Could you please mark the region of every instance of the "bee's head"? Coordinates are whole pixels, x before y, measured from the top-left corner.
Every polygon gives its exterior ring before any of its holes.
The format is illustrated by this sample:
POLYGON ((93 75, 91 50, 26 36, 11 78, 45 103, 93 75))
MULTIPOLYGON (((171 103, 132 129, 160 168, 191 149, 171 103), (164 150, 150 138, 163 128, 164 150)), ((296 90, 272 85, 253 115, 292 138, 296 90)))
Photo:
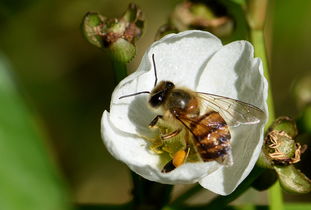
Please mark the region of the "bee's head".
POLYGON ((169 81, 161 81, 159 84, 154 87, 150 94, 149 103, 153 108, 157 108, 162 105, 165 101, 167 97, 171 90, 175 87, 174 83, 173 83, 169 81))

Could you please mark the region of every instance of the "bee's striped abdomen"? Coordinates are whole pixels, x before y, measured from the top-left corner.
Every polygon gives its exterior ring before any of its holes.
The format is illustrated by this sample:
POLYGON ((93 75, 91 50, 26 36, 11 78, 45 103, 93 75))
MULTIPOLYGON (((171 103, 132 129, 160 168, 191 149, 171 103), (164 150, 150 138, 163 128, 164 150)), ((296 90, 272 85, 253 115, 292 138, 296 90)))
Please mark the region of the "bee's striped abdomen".
POLYGON ((211 161, 223 158, 227 154, 230 149, 230 140, 231 136, 228 127, 226 123, 219 113, 213 111, 205 114, 206 115, 201 116, 197 119, 193 120, 193 121, 190 125, 191 130, 194 136, 194 143, 203 161, 211 161))

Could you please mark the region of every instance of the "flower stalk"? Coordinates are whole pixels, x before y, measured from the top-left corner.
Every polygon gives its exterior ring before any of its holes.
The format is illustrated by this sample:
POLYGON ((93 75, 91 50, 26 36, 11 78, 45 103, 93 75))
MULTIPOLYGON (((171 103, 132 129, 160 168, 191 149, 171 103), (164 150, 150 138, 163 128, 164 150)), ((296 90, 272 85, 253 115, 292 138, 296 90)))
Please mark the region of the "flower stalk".
POLYGON ((133 203, 134 209, 145 210, 156 210, 161 209, 169 202, 171 193, 173 186, 171 185, 167 185, 149 181, 138 175, 133 172, 131 172, 133 183, 132 196, 133 194, 133 203))
MULTIPOLYGON (((269 84, 272 84, 271 83, 269 73, 269 69, 268 62, 266 54, 266 51, 264 38, 264 34, 263 30, 253 29, 251 29, 251 41, 254 46, 255 46, 254 49, 255 57, 257 57, 261 58, 263 66, 264 72, 264 74, 269 84)), ((268 91, 268 99, 267 99, 269 114, 268 122, 266 124, 266 129, 272 124, 275 118, 274 104, 273 102, 271 85, 270 85, 268 91)))
MULTIPOLYGON (((249 18, 248 19, 249 24, 250 28, 250 40, 254 46, 254 50, 255 57, 261 58, 265 77, 270 85, 270 80, 268 67, 268 63, 266 53, 263 29, 265 16, 266 6, 266 0, 261 2, 256 0, 249 0, 248 3, 247 13, 249 18), (264 13, 259 14, 257 12, 260 10, 253 10, 254 6, 259 4, 263 9, 264 13), (253 14, 256 12, 257 14, 253 14)), ((232 201, 237 198, 247 190, 252 184, 266 169, 256 166, 249 175, 232 194, 224 197, 218 196, 210 202, 207 206, 212 209, 217 207, 218 208, 223 208, 232 201)), ((278 209, 282 209, 282 197, 279 185, 274 185, 270 190, 269 198, 273 203, 277 204, 278 209)), ((273 100, 272 96, 271 85, 268 90, 268 98, 267 100, 269 113, 269 117, 265 127, 266 129, 271 125, 275 118, 273 100)))
MULTIPOLYGON (((264 37, 263 26, 263 22, 257 21, 262 24, 259 25, 259 26, 255 24, 251 30, 251 42, 254 44, 255 48, 255 56, 261 58, 263 63, 264 71, 265 76, 268 81, 268 83, 271 84, 270 75, 269 77, 268 63, 266 53, 264 37)), ((281 189, 278 183, 277 183, 270 187, 268 192, 270 204, 270 209, 273 210, 283 209, 283 201, 281 189)), ((270 85, 268 91, 268 98, 267 102, 268 104, 269 116, 268 121, 266 125, 266 129, 272 124, 275 118, 274 104, 273 102, 271 85, 270 85)), ((264 16, 260 16, 258 17, 264 18, 264 16)))
POLYGON ((310 179, 306 176, 299 170, 295 168, 294 164, 300 161, 301 155, 306 149, 306 145, 302 145, 295 141, 295 136, 296 137, 298 133, 297 128, 295 121, 287 117, 280 117, 270 126, 269 131, 265 139, 265 145, 264 143, 263 153, 265 157, 268 161, 269 168, 273 168, 277 174, 282 188, 290 192, 301 193, 307 193, 311 191, 311 183, 310 179))

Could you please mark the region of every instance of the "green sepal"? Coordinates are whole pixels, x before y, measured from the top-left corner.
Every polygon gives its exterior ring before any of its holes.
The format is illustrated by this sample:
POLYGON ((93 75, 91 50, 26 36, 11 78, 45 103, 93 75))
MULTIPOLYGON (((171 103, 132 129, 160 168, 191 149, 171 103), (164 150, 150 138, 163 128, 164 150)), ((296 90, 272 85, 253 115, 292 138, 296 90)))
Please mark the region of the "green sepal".
POLYGON ((301 193, 307 193, 311 192, 311 180, 303 174, 300 170, 296 169, 293 165, 288 165, 290 166, 275 166, 274 168, 278 175, 280 183, 283 189, 290 192, 303 194, 301 193))
POLYGON ((88 12, 84 17, 81 26, 83 35, 87 40, 90 43, 95 46, 99 48, 103 48, 104 47, 102 38, 100 35, 101 31, 102 33, 102 27, 100 26, 104 25, 106 18, 98 13, 96 12, 88 12))
POLYGON ((108 48, 111 52, 112 57, 115 63, 127 63, 132 60, 136 53, 135 43, 141 36, 143 32, 144 21, 143 14, 141 10, 138 6, 134 4, 130 4, 128 8, 123 15, 119 18, 107 18, 96 12, 88 12, 83 19, 82 24, 82 30, 85 37, 91 44, 97 47, 102 48, 108 48))
POLYGON ((295 138, 298 134, 298 132, 296 124, 294 120, 286 116, 281 116, 283 117, 279 117, 273 122, 274 123, 270 126, 269 131, 275 130, 279 131, 283 131, 292 138, 295 138))
POLYGON ((117 40, 117 41, 110 45, 109 49, 110 49, 112 57, 117 61, 119 62, 126 63, 130 62, 134 57, 136 53, 136 49, 135 46, 126 40, 125 40, 121 38, 117 40))
POLYGON ((191 13, 196 16, 202 18, 209 20, 212 19, 216 18, 216 17, 213 11, 208 7, 202 3, 197 3, 199 4, 193 4, 192 8, 191 6, 190 9, 191 13))

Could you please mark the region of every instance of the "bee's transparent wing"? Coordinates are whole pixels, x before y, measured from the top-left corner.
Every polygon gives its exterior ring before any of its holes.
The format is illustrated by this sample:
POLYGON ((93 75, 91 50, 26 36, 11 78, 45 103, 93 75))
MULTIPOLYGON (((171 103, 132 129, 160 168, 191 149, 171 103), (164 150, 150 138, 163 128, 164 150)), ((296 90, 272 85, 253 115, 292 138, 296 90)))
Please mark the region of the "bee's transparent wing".
POLYGON ((241 124, 256 124, 266 119, 266 115, 262 110, 255 106, 238 100, 226 97, 208 93, 197 92, 198 96, 201 100, 202 106, 203 106, 201 110, 207 110, 211 109, 219 113, 225 120, 228 125, 235 127, 241 124))

